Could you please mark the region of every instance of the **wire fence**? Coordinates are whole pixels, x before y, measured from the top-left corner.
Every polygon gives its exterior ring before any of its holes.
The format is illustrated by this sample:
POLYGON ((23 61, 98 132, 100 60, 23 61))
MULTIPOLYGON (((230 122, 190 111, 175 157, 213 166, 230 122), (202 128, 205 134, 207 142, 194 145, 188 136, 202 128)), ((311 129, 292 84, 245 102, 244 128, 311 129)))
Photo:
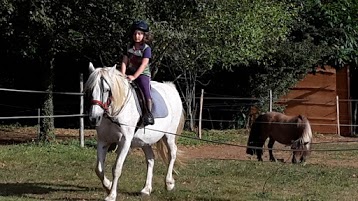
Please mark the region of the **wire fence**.
MULTIPOLYGON (((224 97, 204 97, 204 101, 203 110, 221 111, 236 112, 240 112, 244 109, 233 109, 235 108, 245 106, 249 107, 257 104, 251 103, 236 103, 232 104, 228 103, 205 103, 206 100, 224 100, 228 101, 233 100, 242 100, 257 101, 262 99, 255 98, 251 98, 233 97, 222 95, 224 97)), ((63 114, 65 115, 41 116, 36 115, 24 116, 4 116, 0 117, 0 120, 13 119, 27 119, 48 118, 79 117, 83 117, 87 114, 63 114)), ((23 93, 31 93, 44 94, 49 93, 53 94, 66 95, 83 96, 85 93, 73 92, 51 92, 31 90, 20 90, 14 89, 0 88, 0 91, 14 92, 23 93)), ((22 107, 23 106, 4 104, 0 103, 0 106, 10 108, 17 109, 16 113, 23 113, 31 111, 35 111, 37 113, 38 108, 22 107)), ((220 119, 208 118, 204 118, 200 121, 211 122, 224 122, 233 123, 238 121, 236 120, 220 119)), ((289 101, 293 100, 300 101, 306 101, 309 99, 273 99, 272 102, 289 101)), ((347 102, 358 102, 358 99, 341 99, 338 101, 347 102)), ((337 126, 336 122, 335 124, 329 124, 315 123, 310 125, 329 126, 337 126)), ((358 125, 358 124, 340 124, 340 126, 354 127, 358 125)), ((73 105, 77 105, 79 108, 79 101, 70 101, 73 105)), ((63 111, 59 110, 55 110, 54 113, 66 113, 63 111)), ((198 121, 201 119, 193 118, 194 121, 198 121)), ((58 106, 61 103, 57 103, 58 106)), ((199 97, 195 97, 198 99, 199 97)))
MULTIPOLYGON (((249 107, 256 105, 253 103, 236 103, 232 104, 228 103, 204 103, 203 108, 204 112, 206 110, 216 111, 241 112, 243 109, 233 109, 235 108, 245 106, 249 107)), ((68 117, 82 117, 87 115, 85 114, 69 114, 67 115, 39 116, 38 115, 22 116, 6 116, 0 117, 0 120, 13 119, 49 118, 68 117)), ((42 94, 49 93, 63 95, 68 95, 83 96, 85 93, 73 92, 52 92, 29 90, 22 90, 12 89, 0 88, 0 91, 14 92, 23 93, 35 93, 42 94)), ((225 96, 223 97, 205 97, 204 100, 219 100, 224 100, 228 101, 233 100, 242 100, 257 101, 262 99, 254 98, 246 98, 225 96)), ((0 106, 10 108, 17 109, 16 113, 23 113, 31 111, 37 112, 38 108, 22 107, 17 105, 13 105, 5 104, 0 103, 0 106)), ((200 121, 208 122, 223 122, 234 123, 238 121, 236 120, 220 119, 208 118, 204 118, 200 121)), ((309 99, 277 99, 271 101, 275 102, 295 100, 298 101, 303 101, 303 100, 307 101, 309 99)), ((338 101, 347 102, 358 102, 358 99, 341 99, 338 101)), ((331 124, 317 124, 319 123, 311 125, 328 126, 337 126, 337 123, 331 124)), ((340 124, 340 126, 354 127, 358 126, 358 124, 340 124)), ((73 105, 78 105, 80 101, 72 102, 73 105)), ((53 111, 59 113, 64 113, 64 111, 57 110, 53 111)), ((194 118, 193 121, 198 121, 200 120, 194 118)))
MULTIPOLYGON (((83 101, 84 93, 76 92, 50 92, 44 91, 26 90, 8 89, 4 88, 0 88, 0 92, 2 91, 6 92, 23 93, 27 93, 44 94, 48 93, 62 95, 66 95, 77 96, 81 97, 80 101, 67 101, 79 107, 78 111, 83 111, 78 114, 66 114, 66 111, 54 111, 59 114, 48 116, 41 116, 37 108, 23 107, 16 105, 4 104, 0 103, 0 106, 8 108, 16 109, 18 114, 22 113, 26 113, 36 111, 37 115, 29 115, 7 116, 0 116, 0 120, 12 120, 29 119, 52 118, 79 118, 80 121, 83 121, 83 118, 87 116, 84 112, 84 108, 83 101)), ((254 98, 233 97, 222 95, 222 97, 205 97, 204 100, 209 100, 232 101, 244 101, 241 103, 237 103, 233 104, 227 103, 207 103, 203 105, 203 110, 212 110, 223 111, 238 112, 243 111, 238 109, 236 110, 232 108, 239 107, 243 107, 243 106, 248 108, 254 105, 252 102, 262 101, 262 99, 254 98), (249 103, 246 101, 251 101, 249 103)), ((212 123, 214 122, 225 123, 234 123, 239 121, 237 120, 219 119, 215 119, 215 116, 210 116, 210 112, 207 116, 211 118, 192 119, 197 122, 200 121, 212 123)), ((357 127, 358 125, 354 124, 347 124, 327 123, 311 123, 312 126, 332 126, 339 127, 337 126, 348 127, 357 127)), ((268 100, 273 103, 274 102, 293 100, 297 101, 308 100, 306 99, 281 99, 273 100, 272 98, 268 100)), ((234 146, 247 147, 242 145, 237 145, 219 142, 209 141, 204 139, 196 138, 194 139, 202 140, 214 143, 224 144, 234 146)), ((342 99, 338 101, 353 102, 357 102, 358 99, 342 99)), ((80 132, 84 129, 83 126, 79 128, 80 132)), ((84 142, 81 142, 81 145, 84 145, 84 142)), ((84 137, 80 137, 80 138, 84 140, 84 137)), ((327 150, 321 150, 324 151, 329 151, 327 150)))

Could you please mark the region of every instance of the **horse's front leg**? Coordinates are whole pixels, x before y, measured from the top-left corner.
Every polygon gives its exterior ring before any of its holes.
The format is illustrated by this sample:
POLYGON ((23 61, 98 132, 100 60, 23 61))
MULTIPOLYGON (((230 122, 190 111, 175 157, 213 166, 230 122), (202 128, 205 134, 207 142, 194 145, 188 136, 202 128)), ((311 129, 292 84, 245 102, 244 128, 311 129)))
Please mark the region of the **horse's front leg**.
POLYGON ((150 194, 152 191, 152 181, 153 175, 154 159, 154 155, 153 150, 151 146, 145 146, 141 148, 145 154, 147 165, 147 175, 146 182, 144 187, 141 191, 142 195, 150 195, 150 194))
POLYGON ((268 146, 269 150, 269 153, 270 161, 274 162, 278 162, 277 161, 273 154, 273 150, 272 149, 275 142, 275 140, 271 138, 269 138, 268 146))
POLYGON ((105 201, 115 201, 117 196, 117 186, 119 178, 121 175, 124 161, 125 161, 127 155, 130 148, 132 138, 129 139, 123 138, 117 150, 117 156, 116 161, 112 169, 113 178, 112 185, 110 191, 108 195, 105 199, 105 201))
POLYGON ((263 146, 261 147, 260 148, 255 150, 257 156, 257 160, 259 161, 263 161, 262 157, 263 153, 263 146))
POLYGON ((104 143, 99 142, 97 148, 97 162, 96 166, 95 171, 97 175, 100 179, 102 183, 103 186, 107 192, 108 194, 110 191, 110 187, 111 189, 112 182, 107 179, 105 175, 105 166, 104 164, 106 155, 108 148, 108 146, 104 145, 104 143))
POLYGON ((298 161, 296 157, 297 151, 293 151, 292 154, 292 163, 294 164, 298 163, 298 161))
POLYGON ((302 163, 305 163, 306 161, 306 153, 303 153, 300 159, 301 164, 302 163))
POLYGON ((254 149, 254 153, 256 153, 258 161, 263 161, 262 157, 263 155, 264 150, 264 146, 266 139, 265 137, 265 139, 261 139, 256 142, 254 142, 253 146, 258 148, 254 149))
POLYGON ((300 162, 304 167, 306 164, 306 157, 305 153, 301 156, 300 161, 300 162))

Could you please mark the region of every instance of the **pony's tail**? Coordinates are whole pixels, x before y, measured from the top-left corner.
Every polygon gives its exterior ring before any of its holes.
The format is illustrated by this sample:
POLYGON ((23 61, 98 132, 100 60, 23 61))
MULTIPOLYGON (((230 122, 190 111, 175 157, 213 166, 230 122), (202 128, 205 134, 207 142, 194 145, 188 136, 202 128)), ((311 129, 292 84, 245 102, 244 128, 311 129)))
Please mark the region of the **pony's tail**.
POLYGON ((255 153, 255 149, 251 147, 255 146, 259 139, 261 119, 262 119, 262 115, 260 115, 254 122, 251 127, 249 136, 247 144, 248 148, 247 146, 246 153, 250 155, 256 154, 255 153))
MULTIPOLYGON (((162 137, 162 139, 160 140, 156 143, 157 151, 158 154, 161 158, 166 164, 167 166, 169 163, 169 152, 166 146, 165 142, 162 137)), ((176 143, 178 139, 178 138, 182 133, 184 128, 185 122, 185 113, 183 109, 180 119, 176 132, 176 143)), ((184 166, 186 163, 186 158, 183 156, 185 156, 182 150, 177 149, 177 153, 176 162, 178 165, 184 166)), ((174 170, 177 174, 178 174, 178 172, 174 170)))

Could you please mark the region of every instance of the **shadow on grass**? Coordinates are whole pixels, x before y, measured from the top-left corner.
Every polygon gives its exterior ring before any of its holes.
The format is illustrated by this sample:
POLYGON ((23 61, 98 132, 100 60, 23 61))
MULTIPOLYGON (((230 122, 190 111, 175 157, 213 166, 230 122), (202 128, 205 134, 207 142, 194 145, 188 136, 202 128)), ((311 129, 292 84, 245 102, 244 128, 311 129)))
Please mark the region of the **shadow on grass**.
MULTIPOLYGON (((32 194, 33 195, 43 195, 48 194, 54 192, 83 192, 97 190, 99 191, 103 189, 96 188, 92 188, 75 185, 59 185, 48 183, 0 183, 0 196, 10 196, 23 197, 23 196, 27 197, 32 194)), ((68 198, 65 200, 79 200, 77 199, 68 199, 68 198)))
MULTIPOLYGON (((59 195, 55 198, 52 199, 55 200, 59 200, 57 199, 73 201, 80 200, 85 200, 89 201, 94 200, 99 200, 90 198, 92 193, 95 191, 97 192, 103 193, 103 196, 105 196, 105 189, 101 188, 86 187, 77 185, 68 185, 48 183, 0 183, 0 196, 23 197, 37 197, 38 195, 42 197, 48 197, 45 195, 55 192, 63 193, 63 196, 59 195), (70 192, 88 192, 88 197, 84 198, 76 197, 79 195, 71 197, 66 193, 70 192)), ((140 197, 142 193, 138 192, 118 192, 116 193, 131 197, 140 197)), ((51 200, 51 198, 47 200, 51 200)))

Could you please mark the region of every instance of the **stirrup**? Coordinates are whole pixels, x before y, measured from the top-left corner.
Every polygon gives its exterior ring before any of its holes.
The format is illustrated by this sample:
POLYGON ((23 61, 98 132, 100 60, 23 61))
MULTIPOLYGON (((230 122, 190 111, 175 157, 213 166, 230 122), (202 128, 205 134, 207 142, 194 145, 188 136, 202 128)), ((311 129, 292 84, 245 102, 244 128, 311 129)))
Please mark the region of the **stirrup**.
POLYGON ((154 123, 154 119, 152 115, 151 114, 147 114, 143 116, 143 122, 144 126, 151 125, 155 124, 154 123))

